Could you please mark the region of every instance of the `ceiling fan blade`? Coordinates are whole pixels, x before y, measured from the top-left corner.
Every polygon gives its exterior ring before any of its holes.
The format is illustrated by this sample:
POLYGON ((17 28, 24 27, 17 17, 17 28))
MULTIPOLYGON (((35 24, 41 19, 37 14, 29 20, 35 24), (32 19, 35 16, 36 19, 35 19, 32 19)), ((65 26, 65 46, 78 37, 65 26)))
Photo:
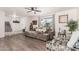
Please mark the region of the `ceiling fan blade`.
POLYGON ((38 12, 41 12, 41 10, 38 10, 37 7, 26 7, 24 8, 28 10, 27 13, 32 12, 33 11, 35 15, 37 11, 38 12))
POLYGON ((30 10, 32 9, 28 7, 24 7, 26 8, 25 9, 30 10))
POLYGON ((31 12, 33 11, 27 11, 27 13, 31 12))
POLYGON ((37 12, 42 12, 39 10, 34 10, 37 12))

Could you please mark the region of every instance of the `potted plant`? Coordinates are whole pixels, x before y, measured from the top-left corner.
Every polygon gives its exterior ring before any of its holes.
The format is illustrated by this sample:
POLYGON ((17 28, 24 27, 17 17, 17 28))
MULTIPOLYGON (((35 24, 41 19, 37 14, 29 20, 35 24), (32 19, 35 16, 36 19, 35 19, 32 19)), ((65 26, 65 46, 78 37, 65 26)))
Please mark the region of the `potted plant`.
POLYGON ((67 25, 69 27, 69 31, 71 31, 71 33, 77 29, 78 27, 78 23, 79 22, 72 20, 68 22, 67 25))

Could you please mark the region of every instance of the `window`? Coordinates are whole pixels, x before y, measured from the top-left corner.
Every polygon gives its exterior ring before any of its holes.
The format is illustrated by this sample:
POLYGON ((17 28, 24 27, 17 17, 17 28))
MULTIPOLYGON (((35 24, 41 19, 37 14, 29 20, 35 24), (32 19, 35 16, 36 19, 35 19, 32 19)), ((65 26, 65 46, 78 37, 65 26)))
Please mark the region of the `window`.
POLYGON ((52 16, 50 17, 46 17, 41 19, 40 23, 40 27, 51 27, 52 29, 53 25, 53 17, 52 16))

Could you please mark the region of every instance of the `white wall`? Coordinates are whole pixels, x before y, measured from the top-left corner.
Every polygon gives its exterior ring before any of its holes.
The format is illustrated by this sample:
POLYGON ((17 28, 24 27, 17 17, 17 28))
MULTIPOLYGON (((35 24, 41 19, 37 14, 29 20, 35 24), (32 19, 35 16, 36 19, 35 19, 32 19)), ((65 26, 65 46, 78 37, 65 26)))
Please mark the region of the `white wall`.
POLYGON ((9 21, 11 25, 12 31, 13 32, 6 32, 6 35, 10 35, 15 34, 22 33, 22 28, 23 30, 26 26, 27 21, 26 23, 27 20, 27 17, 17 17, 18 22, 19 21, 21 22, 19 23, 13 23, 13 20, 16 20, 16 18, 10 17, 11 16, 7 17, 6 16, 6 21, 9 21))
POLYGON ((26 31, 29 31, 30 26, 29 28, 31 21, 32 23, 32 19, 29 15, 26 20, 26 31))
POLYGON ((26 22, 26 31, 29 31, 30 25, 33 20, 37 20, 37 25, 36 25, 38 28, 39 17, 37 16, 28 16, 26 22))
POLYGON ((19 31, 21 31, 22 33, 22 31, 26 26, 27 21, 26 23, 27 19, 27 17, 19 17, 18 20, 20 23, 13 23, 12 21, 12 27, 14 32, 19 31))
POLYGON ((39 20, 39 16, 33 16, 31 17, 32 21, 35 20, 37 21, 37 28, 38 26, 39 20))
POLYGON ((27 17, 22 17, 20 21, 20 25, 21 29, 24 29, 26 27, 26 23, 27 17))
POLYGON ((59 16, 62 15, 68 15, 68 21, 70 21, 72 19, 78 21, 77 18, 77 9, 71 9, 63 11, 62 11, 55 14, 55 28, 56 36, 58 36, 59 29, 60 27, 63 31, 63 29, 69 29, 66 27, 67 23, 63 24, 64 23, 59 23, 59 16))
MULTIPOLYGON (((77 8, 77 13, 78 21, 78 25, 79 25, 79 8, 77 8)), ((79 26, 78 26, 78 30, 79 30, 79 26)))
POLYGON ((4 25, 5 17, 5 13, 2 11, 0 11, 0 38, 4 37, 5 35, 5 31, 4 33, 5 29, 4 25))
MULTIPOLYGON (((38 17, 35 16, 26 16, 26 17, 20 17, 18 20, 20 21, 20 23, 13 23, 14 18, 11 17, 6 17, 6 21, 9 21, 11 25, 12 28, 12 32, 9 33, 5 33, 11 35, 11 34, 22 33, 22 29, 26 28, 26 31, 29 31, 29 26, 30 26, 30 24, 32 22, 32 20, 37 20, 38 21, 38 17)), ((38 24, 38 23, 37 24, 38 24)), ((38 26, 38 25, 37 25, 38 26)))

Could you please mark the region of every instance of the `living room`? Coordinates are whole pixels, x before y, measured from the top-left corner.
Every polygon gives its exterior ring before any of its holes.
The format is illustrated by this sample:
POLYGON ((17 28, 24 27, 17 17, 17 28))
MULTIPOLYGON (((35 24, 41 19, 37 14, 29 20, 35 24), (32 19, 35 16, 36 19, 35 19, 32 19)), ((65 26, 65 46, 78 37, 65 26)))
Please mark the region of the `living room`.
MULTIPOLYGON (((25 8, 21 7, 1 7, 0 10, 0 35, 1 41, 0 46, 0 50, 7 50, 16 51, 21 50, 28 51, 26 50, 33 51, 50 51, 48 50, 55 51, 64 51, 79 50, 77 49, 73 49, 69 48, 72 44, 68 45, 69 47, 67 47, 67 44, 70 40, 71 36, 72 38, 72 34, 69 30, 69 27, 67 26, 68 22, 72 20, 78 22, 79 22, 79 15, 78 17, 79 13, 79 8, 69 7, 23 7, 25 8), (52 44, 56 43, 55 44, 55 45, 52 44)), ((79 27, 78 25, 78 28, 76 28, 77 31, 79 27)))

